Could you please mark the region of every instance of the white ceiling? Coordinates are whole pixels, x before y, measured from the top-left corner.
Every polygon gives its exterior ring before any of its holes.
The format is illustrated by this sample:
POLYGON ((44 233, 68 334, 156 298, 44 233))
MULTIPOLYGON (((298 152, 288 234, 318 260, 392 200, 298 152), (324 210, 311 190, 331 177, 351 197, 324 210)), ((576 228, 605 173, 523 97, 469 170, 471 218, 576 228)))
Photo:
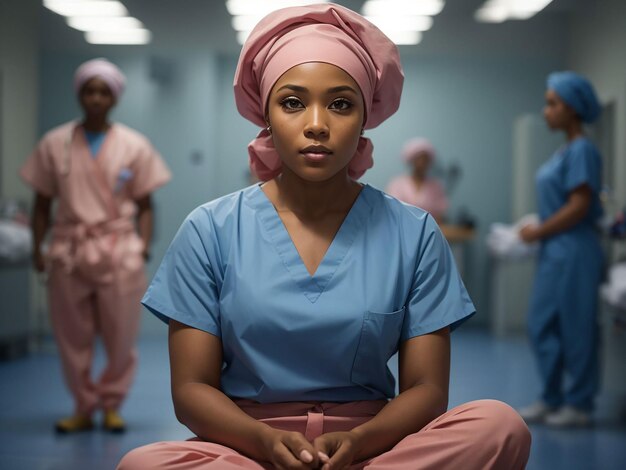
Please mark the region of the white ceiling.
MULTIPOLYGON (((144 48, 148 51, 174 49, 203 49, 223 53, 237 53, 241 47, 236 43, 235 33, 230 24, 230 18, 223 0, 122 0, 132 16, 139 18, 153 34, 153 42, 147 46, 94 46, 86 43, 81 33, 68 27, 61 16, 41 7, 40 39, 43 50, 72 50, 94 53, 111 50, 105 48, 144 48)), ((485 0, 447 0, 442 13, 435 17, 434 27, 425 34, 422 43, 416 46, 402 46, 403 53, 438 51, 443 44, 452 49, 463 44, 471 36, 488 45, 495 39, 492 35, 496 30, 501 37, 503 29, 521 37, 532 35, 539 23, 545 29, 546 22, 563 22, 569 13, 579 13, 601 0, 555 0, 542 12, 529 21, 508 22, 500 25, 475 23, 473 13, 485 0)), ((336 2, 359 12, 364 0, 341 0, 336 2)))

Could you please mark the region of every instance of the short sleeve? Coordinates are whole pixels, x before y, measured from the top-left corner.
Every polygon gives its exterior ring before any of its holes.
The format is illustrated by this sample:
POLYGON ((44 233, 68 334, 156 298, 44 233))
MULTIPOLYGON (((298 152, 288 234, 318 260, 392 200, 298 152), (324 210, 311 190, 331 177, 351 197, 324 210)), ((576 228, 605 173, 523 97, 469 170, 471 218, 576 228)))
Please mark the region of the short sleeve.
POLYGON ((141 148, 136 159, 133 164, 133 178, 130 184, 130 193, 133 198, 138 199, 150 193, 170 180, 171 174, 160 154, 154 148, 149 142, 145 142, 141 148))
POLYGON ((208 253, 212 250, 207 246, 212 236, 207 222, 205 230, 200 217, 194 216, 195 211, 183 223, 167 251, 142 301, 144 306, 159 318, 167 323, 172 319, 197 329, 205 331, 219 337, 220 328, 219 293, 212 265, 208 253))
POLYGON ((475 313, 475 309, 457 270, 452 253, 447 242, 431 216, 428 216, 424 225, 417 262, 410 293, 406 305, 406 310, 402 333, 402 340, 429 333, 448 326, 453 330, 463 322, 475 313))
POLYGON ((53 164, 51 152, 47 141, 44 137, 39 143, 20 170, 20 175, 24 181, 32 187, 36 191, 48 197, 56 197, 58 194, 58 187, 56 175, 53 164))
POLYGON ((571 191, 582 185, 587 184, 595 192, 600 191, 601 171, 601 163, 599 154, 591 142, 584 140, 574 142, 570 148, 566 159, 565 184, 566 191, 571 191))

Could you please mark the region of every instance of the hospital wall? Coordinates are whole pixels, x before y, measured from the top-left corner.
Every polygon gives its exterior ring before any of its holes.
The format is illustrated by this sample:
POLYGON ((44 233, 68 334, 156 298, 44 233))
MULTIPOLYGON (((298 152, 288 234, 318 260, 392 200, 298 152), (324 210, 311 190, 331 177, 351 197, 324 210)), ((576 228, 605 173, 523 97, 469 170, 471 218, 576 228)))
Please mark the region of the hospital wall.
MULTIPOLYGON (((31 151, 33 143, 38 136, 37 116, 39 111, 37 84, 39 78, 38 61, 39 41, 38 24, 40 4, 32 0, 11 3, 0 0, 0 202, 4 208, 7 200, 27 202, 29 190, 18 180, 17 172, 25 154, 31 151)), ((8 261, 0 259, 0 358, 8 357, 25 349, 26 339, 32 336, 34 321, 34 310, 31 306, 32 293, 38 286, 38 282, 30 267, 30 259, 8 261)))
POLYGON ((39 111, 36 89, 39 75, 38 63, 39 38, 37 32, 40 5, 36 2, 26 1, 9 7, 8 2, 0 2, 0 197, 24 197, 27 191, 26 187, 20 184, 16 176, 23 155, 31 150, 34 141, 38 136, 36 117, 39 111), (31 28, 23 28, 24 24, 34 26, 31 28))
POLYGON ((624 52, 626 45, 626 2, 619 0, 604 0, 600 2, 595 2, 596 6, 588 15, 572 17, 571 38, 568 50, 568 66, 588 76, 594 84, 603 103, 607 104, 612 103, 615 107, 615 119, 613 148, 614 152, 614 168, 612 181, 607 182, 613 187, 615 201, 619 201, 621 207, 626 206, 626 56, 624 52))

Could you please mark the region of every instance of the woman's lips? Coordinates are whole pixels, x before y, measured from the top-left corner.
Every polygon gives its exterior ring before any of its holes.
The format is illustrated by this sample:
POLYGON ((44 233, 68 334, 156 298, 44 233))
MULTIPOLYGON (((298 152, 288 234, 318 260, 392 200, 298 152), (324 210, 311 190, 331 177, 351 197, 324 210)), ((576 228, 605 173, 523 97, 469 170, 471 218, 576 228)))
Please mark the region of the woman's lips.
POLYGON ((332 153, 330 150, 322 146, 311 146, 299 151, 304 157, 307 160, 314 162, 319 162, 324 160, 329 157, 332 153))
POLYGON ((304 151, 300 153, 303 155, 305 159, 316 162, 322 161, 328 157, 329 157, 330 153, 331 152, 309 151, 304 151))

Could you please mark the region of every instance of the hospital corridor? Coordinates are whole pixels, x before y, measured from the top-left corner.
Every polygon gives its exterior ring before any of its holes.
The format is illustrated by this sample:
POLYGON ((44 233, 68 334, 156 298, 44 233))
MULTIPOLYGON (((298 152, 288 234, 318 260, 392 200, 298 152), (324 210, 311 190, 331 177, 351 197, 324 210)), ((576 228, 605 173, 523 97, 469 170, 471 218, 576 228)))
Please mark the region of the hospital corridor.
POLYGON ((508 470, 621 470, 626 468, 626 60, 626 1, 603 0, 0 0, 0 469, 48 470, 235 469, 508 470))

